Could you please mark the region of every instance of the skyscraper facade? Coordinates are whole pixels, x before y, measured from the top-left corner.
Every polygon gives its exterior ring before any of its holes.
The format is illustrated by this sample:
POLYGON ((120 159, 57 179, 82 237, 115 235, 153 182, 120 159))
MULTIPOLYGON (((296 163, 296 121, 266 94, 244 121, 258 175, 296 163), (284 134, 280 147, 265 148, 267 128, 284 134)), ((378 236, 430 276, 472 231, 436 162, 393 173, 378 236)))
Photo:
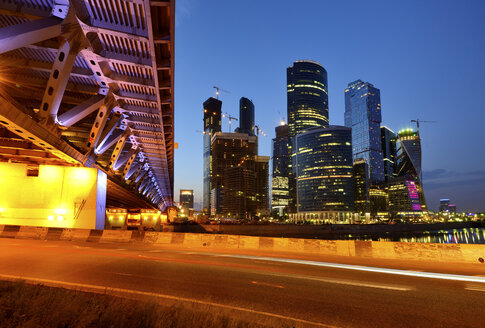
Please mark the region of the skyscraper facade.
POLYGON ((180 188, 179 202, 182 207, 185 207, 191 210, 195 209, 194 208, 194 195, 193 190, 181 189, 180 188))
POLYGON ((289 214, 292 221, 302 221, 338 223, 350 223, 352 219, 352 213, 354 209, 353 171, 351 139, 351 129, 340 126, 331 126, 310 129, 295 136, 292 141, 293 145, 292 164, 293 174, 296 178, 297 194, 297 211, 289 214))
POLYGON ((345 126, 353 129, 352 130, 353 159, 361 158, 367 161, 369 170, 369 178, 372 183, 384 181, 384 173, 380 126, 381 120, 381 113, 380 90, 376 88, 370 83, 358 80, 348 84, 348 88, 345 91, 345 126))
POLYGON ((250 136, 254 136, 255 122, 255 108, 253 102, 247 98, 243 97, 240 99, 239 108, 240 108, 239 113, 239 128, 236 129, 236 132, 249 134, 250 136))
MULTIPOLYGON (((293 66, 287 68, 287 103, 288 133, 290 140, 300 133, 308 129, 319 127, 328 127, 329 123, 328 94, 327 72, 319 63, 309 60, 301 60, 293 63, 293 66)), ((289 203, 288 207, 290 212, 296 212, 296 179, 293 173, 290 169, 288 182, 289 188, 289 203)), ((288 151, 291 156, 294 153, 292 149, 292 142, 290 142, 288 151)))
POLYGON ((204 136, 203 163, 203 210, 206 214, 210 212, 211 204, 211 185, 212 167, 211 144, 211 139, 214 134, 221 131, 221 115, 222 101, 221 101, 210 96, 203 104, 204 112, 204 124, 203 128, 204 136))
POLYGON ((287 108, 289 132, 289 136, 292 137, 305 130, 314 127, 328 126, 329 122, 328 113, 328 95, 327 72, 318 62, 306 60, 296 61, 292 66, 287 68, 287 108))
MULTIPOLYGON (((225 195, 225 181, 226 170, 238 166, 246 168, 245 162, 253 160, 256 154, 257 144, 257 137, 241 133, 230 133, 216 132, 212 138, 211 143, 212 168, 211 181, 211 214, 214 215, 224 214, 223 204, 225 195)), ((235 170, 230 172, 234 177, 246 173, 235 170)), ((256 197, 254 195, 250 197, 256 197)))
POLYGON ((396 162, 396 145, 397 135, 390 129, 385 126, 381 126, 380 130, 381 132, 381 145, 383 156, 384 178, 385 181, 389 181, 394 175, 395 168, 396 162))
POLYGON ((283 124, 275 128, 276 136, 273 140, 272 174, 272 193, 271 206, 272 210, 276 210, 279 216, 283 216, 286 211, 289 204, 289 172, 290 164, 289 145, 290 141, 288 133, 288 125, 283 124))

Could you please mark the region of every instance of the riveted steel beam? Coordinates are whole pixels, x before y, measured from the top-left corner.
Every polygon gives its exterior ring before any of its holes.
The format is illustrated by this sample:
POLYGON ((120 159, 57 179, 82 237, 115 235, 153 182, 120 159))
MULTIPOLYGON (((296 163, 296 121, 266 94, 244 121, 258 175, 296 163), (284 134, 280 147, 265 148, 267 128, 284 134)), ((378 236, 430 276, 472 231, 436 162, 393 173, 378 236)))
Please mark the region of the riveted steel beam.
POLYGON ((99 94, 90 98, 84 102, 80 104, 69 110, 63 114, 57 117, 58 124, 66 127, 70 127, 95 111, 105 104, 106 100, 106 93, 102 92, 105 94, 99 94))
POLYGON ((109 169, 110 169, 114 171, 116 170, 114 168, 124 147, 125 147, 126 142, 129 137, 131 132, 129 128, 127 128, 123 134, 118 140, 111 156, 109 164, 109 169))
MULTIPOLYGON (((120 155, 120 156, 117 161, 113 166, 113 171, 118 171, 124 164, 127 171, 133 163, 140 150, 140 149, 141 148, 137 147, 136 148, 132 148, 124 155, 120 155)), ((123 172, 125 171, 124 169, 123 172)))

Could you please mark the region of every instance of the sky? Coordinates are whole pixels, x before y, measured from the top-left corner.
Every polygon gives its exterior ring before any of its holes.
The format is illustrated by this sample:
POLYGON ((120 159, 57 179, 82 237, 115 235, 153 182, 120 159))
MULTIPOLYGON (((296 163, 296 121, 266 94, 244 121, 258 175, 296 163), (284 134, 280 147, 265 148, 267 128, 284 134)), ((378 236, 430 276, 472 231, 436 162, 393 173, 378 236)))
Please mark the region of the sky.
MULTIPOLYGON (((437 211, 440 198, 449 198, 459 211, 485 211, 485 149, 483 133, 485 124, 485 28, 485 0, 410 0, 406 1, 302 0, 297 1, 275 0, 176 0, 175 47, 175 140, 180 146, 175 151, 175 200, 178 200, 179 189, 194 189, 195 203, 202 202, 203 138, 203 109, 202 104, 208 97, 215 96, 215 85, 230 92, 221 92, 222 111, 238 117, 240 97, 247 97, 254 102, 256 123, 268 135, 259 137, 259 155, 271 156, 272 139, 275 135, 274 129, 286 115, 286 70, 294 61, 307 59, 319 62, 328 71, 329 113, 330 125, 344 125, 344 90, 349 83, 358 79, 371 83, 381 91, 382 124, 397 132, 401 129, 412 127, 411 119, 432 120, 438 123, 422 123, 420 127, 422 142, 424 190, 429 208, 437 211)), ((229 131, 227 119, 223 119, 222 130, 229 131)), ((232 121, 232 131, 239 124, 232 121)))

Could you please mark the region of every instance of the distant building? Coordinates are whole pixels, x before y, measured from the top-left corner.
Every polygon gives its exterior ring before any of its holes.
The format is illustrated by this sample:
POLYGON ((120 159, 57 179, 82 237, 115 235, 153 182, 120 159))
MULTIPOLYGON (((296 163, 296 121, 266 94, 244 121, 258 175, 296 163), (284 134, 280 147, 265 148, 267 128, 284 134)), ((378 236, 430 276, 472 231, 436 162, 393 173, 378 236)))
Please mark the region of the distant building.
POLYGON ((244 165, 238 165, 233 167, 229 167, 224 170, 224 175, 223 179, 224 187, 224 195, 222 201, 222 211, 219 213, 230 218, 241 219, 253 219, 257 210, 256 197, 256 175, 254 171, 246 168, 244 165))
POLYGON ((351 138, 351 129, 340 126, 330 126, 310 129, 297 135, 292 141, 294 153, 292 155, 292 166, 293 174, 296 178, 296 201, 296 211, 290 213, 290 218, 294 221, 302 221, 340 223, 350 223, 352 219, 352 213, 354 209, 353 172, 351 138))
POLYGON ((181 189, 180 190, 179 202, 182 207, 185 207, 189 209, 189 210, 193 210, 194 208, 194 195, 193 190, 181 189))
POLYGON ((254 137, 255 123, 255 109, 254 105, 251 100, 244 97, 240 99, 239 109, 240 107, 239 114, 239 129, 238 127, 235 132, 244 133, 254 137))
POLYGON ((211 183, 212 171, 211 162, 212 164, 211 155, 211 139, 215 133, 221 131, 221 115, 222 101, 221 101, 210 96, 203 104, 204 112, 204 117, 203 119, 204 123, 203 127, 204 137, 203 164, 203 210, 205 213, 209 213, 211 208, 211 183))
POLYGON ((450 199, 440 199, 440 204, 439 211, 443 213, 451 213, 456 214, 456 205, 450 204, 450 199))
POLYGON ((369 179, 368 175, 369 173, 367 161, 363 159, 355 159, 353 163, 354 194, 355 210, 361 216, 365 216, 366 213, 370 213, 369 183, 369 179))
POLYGON ((282 216, 286 213, 289 202, 289 178, 290 160, 289 147, 290 139, 288 133, 288 125, 281 123, 283 124, 275 128, 276 136, 273 140, 272 174, 272 188, 271 209, 277 211, 278 215, 282 216))
POLYGON ((383 157, 381 145, 381 134, 380 130, 381 116, 380 90, 376 88, 370 83, 358 80, 348 84, 348 88, 345 91, 345 126, 352 129, 352 137, 353 159, 361 158, 368 162, 369 178, 372 183, 376 183, 384 181, 384 176, 383 157))
POLYGON ((423 201, 421 196, 422 190, 418 184, 416 184, 415 180, 405 176, 401 177, 393 178, 386 184, 389 201, 389 211, 392 218, 400 217, 403 218, 413 217, 422 213, 424 209, 422 203, 423 201))
POLYGON ((396 162, 396 145, 397 135, 390 129, 385 126, 381 126, 380 130, 381 132, 381 145, 383 157, 384 177, 384 181, 389 181, 394 175, 395 168, 396 162))
MULTIPOLYGON (((225 187, 225 178, 226 170, 239 166, 246 167, 242 165, 247 161, 252 160, 256 154, 257 142, 257 137, 241 133, 230 133, 216 132, 212 138, 211 145, 212 162, 211 191, 211 215, 222 215, 226 212, 223 207, 225 187)), ((231 171, 234 174, 244 174, 243 172, 235 173, 231 171)))
POLYGON ((269 166, 270 156, 255 156, 254 159, 255 185, 256 195, 255 194, 256 206, 256 215, 259 217, 266 217, 270 215, 269 206, 269 166))
POLYGON ((449 210, 448 208, 450 204, 450 199, 440 199, 440 204, 439 211, 442 212, 448 212, 449 210))

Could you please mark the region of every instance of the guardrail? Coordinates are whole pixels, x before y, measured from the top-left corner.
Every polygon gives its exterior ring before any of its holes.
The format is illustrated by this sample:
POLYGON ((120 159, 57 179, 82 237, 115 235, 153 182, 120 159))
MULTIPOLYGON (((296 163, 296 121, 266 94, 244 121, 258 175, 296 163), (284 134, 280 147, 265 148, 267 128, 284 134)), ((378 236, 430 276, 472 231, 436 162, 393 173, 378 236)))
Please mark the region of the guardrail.
POLYGON ((0 225, 0 238, 31 239, 94 242, 141 243, 156 246, 171 246, 197 249, 210 248, 226 249, 259 250, 278 252, 306 253, 326 255, 401 260, 413 260, 433 262, 484 263, 485 253, 485 245, 475 244, 447 244, 425 243, 391 242, 344 240, 327 240, 288 238, 258 237, 252 236, 194 233, 160 232, 148 232, 117 230, 100 230, 57 228, 35 227, 0 225))

